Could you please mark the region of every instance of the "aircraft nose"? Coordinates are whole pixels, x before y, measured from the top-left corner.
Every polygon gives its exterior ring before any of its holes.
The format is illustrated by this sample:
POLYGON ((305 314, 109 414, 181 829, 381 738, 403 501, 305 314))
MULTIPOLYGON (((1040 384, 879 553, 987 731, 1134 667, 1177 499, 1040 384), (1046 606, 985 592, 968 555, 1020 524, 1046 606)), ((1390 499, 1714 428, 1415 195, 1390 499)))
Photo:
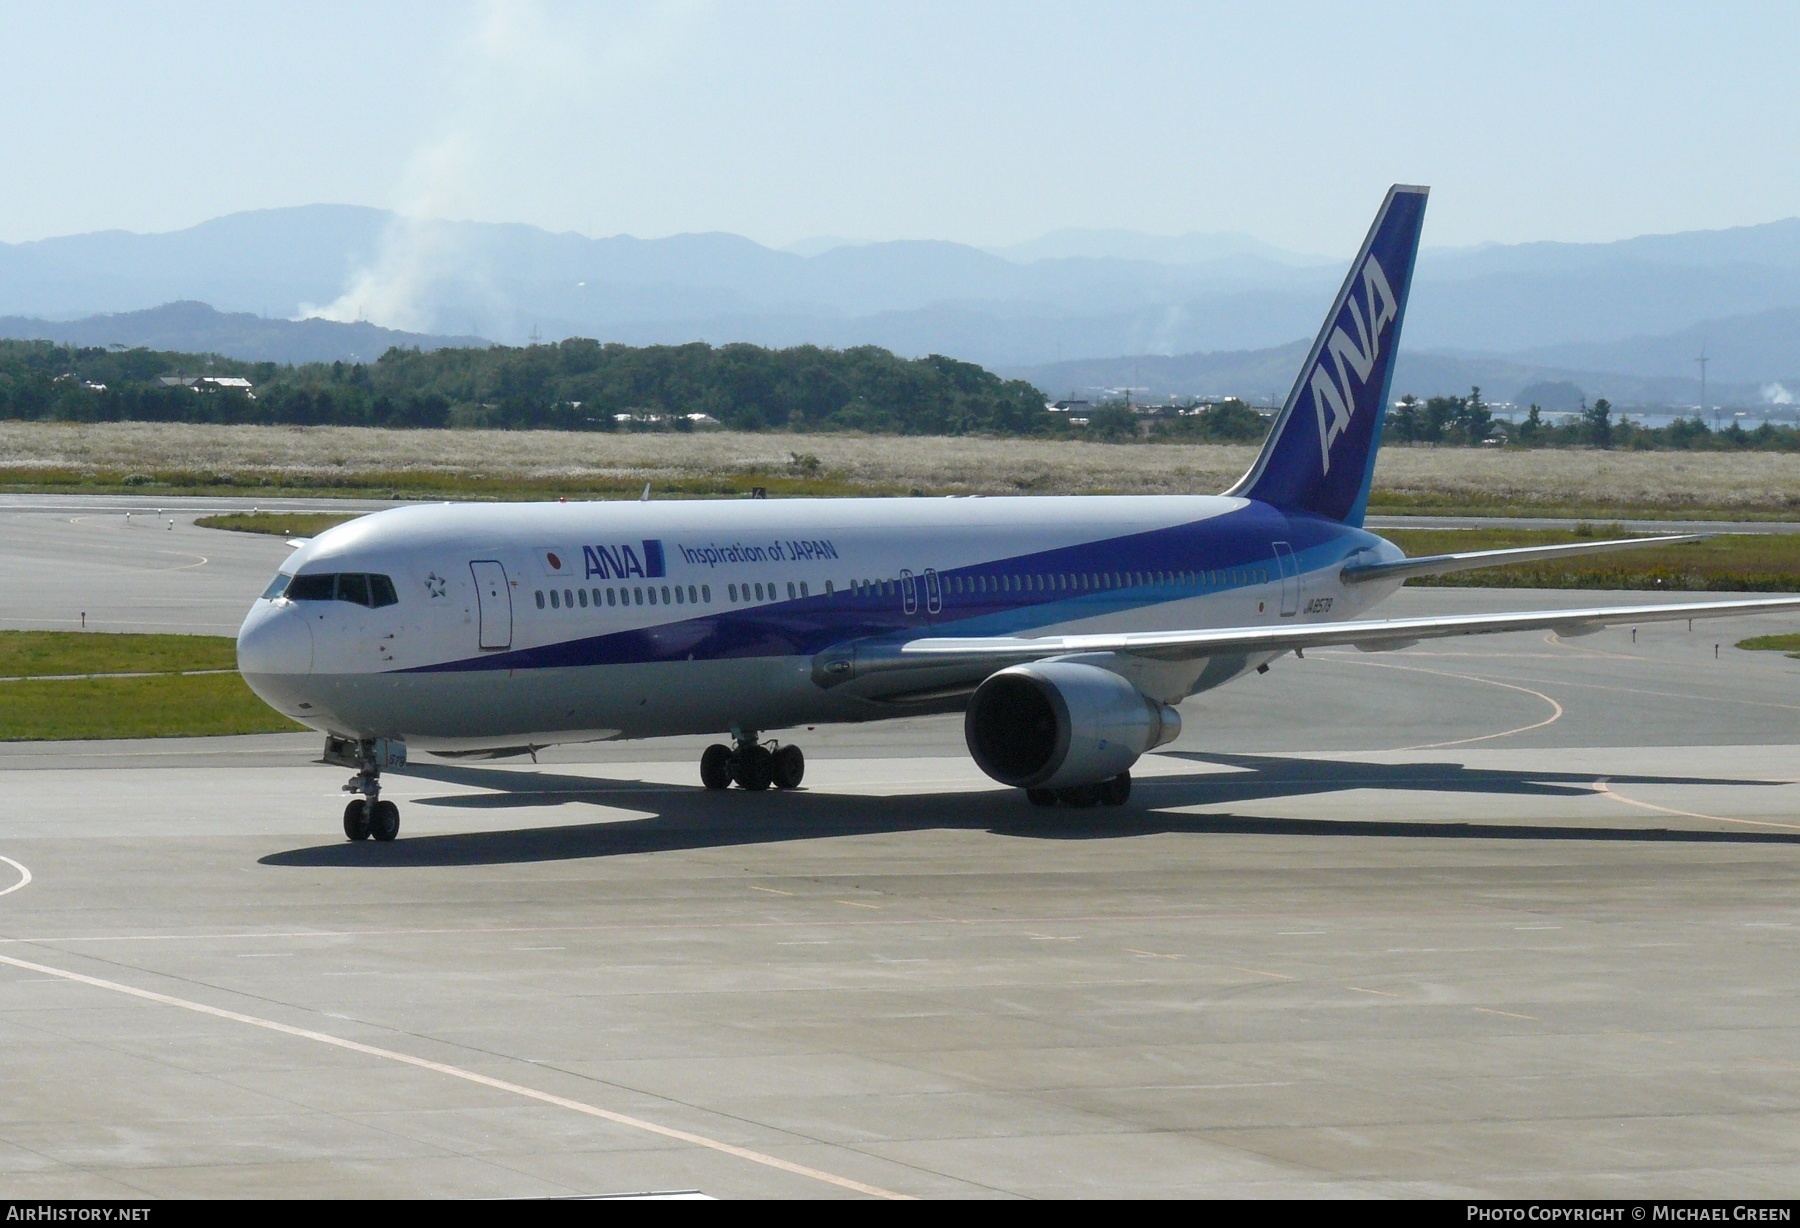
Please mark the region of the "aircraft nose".
POLYGON ((312 631, 307 621, 286 603, 258 602, 247 617, 238 635, 237 654, 240 673, 246 676, 288 676, 309 674, 312 667, 313 643, 312 631))

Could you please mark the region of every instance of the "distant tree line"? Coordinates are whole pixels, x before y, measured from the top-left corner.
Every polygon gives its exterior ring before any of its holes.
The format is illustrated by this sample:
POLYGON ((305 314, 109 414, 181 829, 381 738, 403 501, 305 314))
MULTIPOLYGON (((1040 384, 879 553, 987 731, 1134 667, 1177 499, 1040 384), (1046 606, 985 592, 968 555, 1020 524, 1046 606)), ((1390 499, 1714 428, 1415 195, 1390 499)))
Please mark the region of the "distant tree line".
POLYGON ((374 363, 279 365, 181 353, 68 347, 40 342, 0 342, 0 417, 76 421, 122 420, 590 430, 692 429, 714 425, 739 430, 848 430, 908 434, 1029 434, 1056 428, 1041 393, 1025 381, 1006 381, 979 366, 938 355, 908 360, 872 345, 839 351, 808 346, 777 350, 745 344, 634 347, 575 339, 545 346, 390 350, 374 363), (165 386, 159 376, 239 376, 253 382, 253 392, 165 386))
POLYGON ((1610 401, 1601 398, 1556 422, 1547 421, 1540 406, 1530 405, 1524 418, 1516 421, 1497 420, 1477 385, 1468 396, 1435 396, 1422 401, 1410 395, 1401 398, 1388 413, 1383 441, 1460 446, 1505 445, 1523 447, 1556 447, 1587 446, 1605 449, 1657 450, 1735 450, 1800 451, 1800 427, 1764 422, 1750 431, 1737 422, 1715 431, 1700 417, 1677 419, 1662 427, 1650 427, 1616 416, 1610 401))
MULTIPOLYGON (((1260 442, 1269 419, 1238 400, 1168 407, 1150 414, 1125 402, 1105 402, 1081 412, 1048 413, 1042 392, 1022 380, 1005 380, 979 366, 939 355, 907 360, 878 347, 770 349, 747 344, 636 347, 573 339, 526 347, 391 349, 373 363, 276 364, 238 361, 211 355, 0 340, 0 418, 81 422, 136 421, 643 431, 708 429, 817 431, 850 430, 882 434, 974 434, 1184 442, 1260 442), (249 391, 165 383, 167 377, 242 377, 254 386, 249 391)), ((1387 414, 1387 441, 1463 447, 1499 443, 1516 446, 1800 451, 1800 428, 1771 424, 1713 430, 1697 417, 1654 429, 1616 418, 1608 401, 1599 399, 1569 420, 1551 423, 1534 404, 1522 422, 1498 421, 1477 386, 1467 396, 1405 397, 1387 414)))

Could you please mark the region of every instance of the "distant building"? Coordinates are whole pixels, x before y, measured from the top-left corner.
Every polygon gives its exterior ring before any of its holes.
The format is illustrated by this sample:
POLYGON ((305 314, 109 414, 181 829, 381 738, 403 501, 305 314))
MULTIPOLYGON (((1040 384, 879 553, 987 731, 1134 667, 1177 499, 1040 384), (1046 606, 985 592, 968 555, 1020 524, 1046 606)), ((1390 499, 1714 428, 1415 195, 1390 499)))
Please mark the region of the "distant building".
POLYGON ((186 387, 197 393, 227 391, 243 393, 249 399, 255 400, 252 382, 246 378, 205 376, 195 377, 177 375, 173 376, 158 376, 158 382, 164 387, 186 387))

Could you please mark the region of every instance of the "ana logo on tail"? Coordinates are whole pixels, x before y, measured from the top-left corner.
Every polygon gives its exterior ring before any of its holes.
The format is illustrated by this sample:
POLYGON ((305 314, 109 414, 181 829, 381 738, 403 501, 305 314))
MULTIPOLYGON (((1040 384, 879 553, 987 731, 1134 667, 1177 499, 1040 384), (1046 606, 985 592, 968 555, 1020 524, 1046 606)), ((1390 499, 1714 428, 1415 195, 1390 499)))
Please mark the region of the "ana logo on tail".
POLYGON ((1349 423, 1356 406, 1355 391, 1350 381, 1353 373, 1359 385, 1366 382, 1380 354, 1383 330, 1397 318, 1399 304, 1377 259, 1371 253, 1361 270, 1362 302, 1353 291, 1347 298, 1337 324, 1309 379, 1320 433, 1322 472, 1329 473, 1332 446, 1349 423), (1345 315, 1357 334, 1354 339, 1346 328, 1345 315), (1328 358, 1335 368, 1335 379, 1327 364, 1328 358))

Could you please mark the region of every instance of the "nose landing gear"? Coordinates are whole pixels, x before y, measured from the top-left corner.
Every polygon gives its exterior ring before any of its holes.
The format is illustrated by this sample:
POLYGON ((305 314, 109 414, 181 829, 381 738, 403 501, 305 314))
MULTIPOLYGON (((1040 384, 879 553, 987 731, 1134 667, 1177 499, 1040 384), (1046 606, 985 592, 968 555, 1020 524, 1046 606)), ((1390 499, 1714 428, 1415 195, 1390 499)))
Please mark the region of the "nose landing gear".
POLYGON ((758 743, 755 730, 737 734, 733 747, 714 743, 702 755, 700 767, 702 782, 708 790, 724 790, 735 784, 748 791, 764 791, 772 785, 780 790, 798 788, 804 776, 804 755, 798 746, 758 743))
POLYGON ((373 739, 351 744, 344 739, 330 738, 327 743, 326 761, 359 769, 343 786, 343 792, 359 795, 346 804, 343 816, 343 829, 347 839, 354 842, 370 838, 380 842, 391 842, 397 837, 400 824, 398 808, 394 803, 380 799, 380 771, 384 754, 391 757, 392 752, 373 739))

